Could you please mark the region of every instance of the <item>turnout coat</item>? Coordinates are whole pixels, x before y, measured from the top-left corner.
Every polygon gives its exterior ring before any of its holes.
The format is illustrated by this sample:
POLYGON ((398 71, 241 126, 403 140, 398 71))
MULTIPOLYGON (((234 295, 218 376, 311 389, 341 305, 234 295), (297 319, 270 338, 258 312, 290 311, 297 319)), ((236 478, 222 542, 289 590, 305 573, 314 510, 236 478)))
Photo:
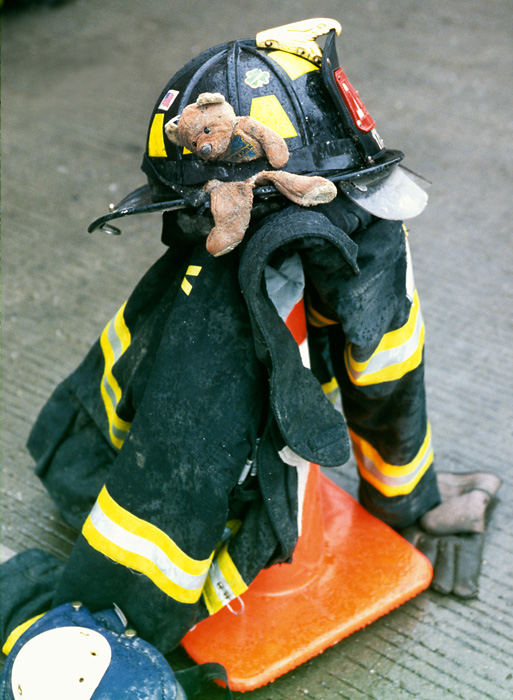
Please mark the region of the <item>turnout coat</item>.
POLYGON ((298 532, 298 464, 312 462, 331 467, 347 462, 351 442, 360 474, 360 500, 370 511, 396 528, 408 525, 438 502, 423 379, 423 324, 410 266, 403 223, 376 219, 341 195, 333 202, 310 211, 291 205, 255 218, 242 246, 229 255, 214 259, 204 250, 204 238, 173 211, 165 214, 163 240, 170 248, 148 271, 73 374, 56 389, 33 428, 28 444, 38 473, 66 519, 81 531, 68 562, 62 563, 41 552, 23 553, 3 567, 9 593, 4 601, 4 636, 29 617, 62 603, 80 599, 92 612, 118 605, 141 636, 166 654, 195 623, 240 596, 263 567, 292 559, 298 532), (283 320, 283 307, 305 295, 312 369, 305 368, 297 345, 283 320), (337 383, 340 388, 345 419, 326 395, 337 383), (41 569, 37 592, 25 575, 30 557, 32 570, 41 569))

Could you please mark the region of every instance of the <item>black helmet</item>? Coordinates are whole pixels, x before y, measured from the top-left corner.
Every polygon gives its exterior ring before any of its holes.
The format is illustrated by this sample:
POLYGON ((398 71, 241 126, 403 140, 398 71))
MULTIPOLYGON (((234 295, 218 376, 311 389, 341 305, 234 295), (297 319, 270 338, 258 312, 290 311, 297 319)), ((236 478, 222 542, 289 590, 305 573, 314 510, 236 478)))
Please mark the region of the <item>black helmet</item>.
MULTIPOLYGON (((195 102, 200 93, 215 92, 223 94, 238 116, 251 116, 273 129, 285 139, 290 155, 284 170, 305 175, 320 174, 335 182, 383 174, 404 157, 400 151, 387 149, 375 129, 375 124, 339 64, 334 41, 341 28, 335 20, 313 19, 262 32, 255 38, 224 43, 204 52, 189 62, 173 76, 160 95, 152 112, 142 167, 149 183, 132 193, 107 215, 96 221, 89 227, 90 231, 112 219, 134 213, 201 205, 207 198, 201 187, 212 178, 224 181, 244 180, 269 167, 265 158, 239 163, 207 162, 169 140, 164 128, 169 121, 178 120, 185 106, 195 102), (323 52, 314 39, 327 34, 323 52)), ((275 194, 273 186, 255 189, 255 197, 275 194)))

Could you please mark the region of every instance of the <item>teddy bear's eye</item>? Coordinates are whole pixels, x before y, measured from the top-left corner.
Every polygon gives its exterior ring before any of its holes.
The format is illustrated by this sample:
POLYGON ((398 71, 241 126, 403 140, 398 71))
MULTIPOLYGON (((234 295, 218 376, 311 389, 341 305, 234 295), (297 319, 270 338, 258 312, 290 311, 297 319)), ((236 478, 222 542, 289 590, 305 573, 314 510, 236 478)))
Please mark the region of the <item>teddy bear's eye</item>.
POLYGON ((209 127, 205 127, 204 129, 204 133, 209 134, 211 130, 210 129, 209 127))
POLYGON ((192 146, 195 147, 197 146, 197 142, 192 142, 192 146))

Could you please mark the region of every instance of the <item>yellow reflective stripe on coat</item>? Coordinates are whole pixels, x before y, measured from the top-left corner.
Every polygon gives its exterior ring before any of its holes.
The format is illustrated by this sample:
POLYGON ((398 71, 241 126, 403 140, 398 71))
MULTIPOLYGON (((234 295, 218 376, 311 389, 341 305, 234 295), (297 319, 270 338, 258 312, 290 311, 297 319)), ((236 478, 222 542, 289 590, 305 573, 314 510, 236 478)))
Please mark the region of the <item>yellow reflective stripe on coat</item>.
POLYGON ((154 525, 139 518, 117 504, 104 487, 83 528, 83 533, 90 546, 114 561, 146 576, 161 590, 172 598, 182 603, 194 603, 199 599, 210 567, 213 554, 207 559, 197 560, 190 557, 166 534, 154 525))
POLYGON ((345 365, 350 378, 353 384, 360 386, 372 385, 399 379, 421 364, 425 330, 418 295, 415 289, 408 320, 403 327, 385 334, 375 351, 369 359, 363 362, 356 361, 352 354, 352 344, 347 344, 345 351, 345 365))
POLYGON ((394 465, 386 462, 372 445, 349 429, 349 431, 353 445, 355 458, 361 476, 385 496, 391 497, 410 493, 421 479, 433 460, 433 451, 431 441, 431 428, 428 424, 425 438, 415 458, 410 462, 404 465, 394 465))
POLYGON ((25 622, 17 626, 9 635, 7 639, 2 648, 2 653, 7 656, 10 652, 15 644, 22 635, 38 620, 46 613, 42 613, 31 618, 25 622))
POLYGON ((335 377, 333 377, 330 381, 323 384, 322 385, 323 392, 328 395, 329 395, 338 390, 339 386, 337 381, 335 377))
POLYGON ((248 587, 241 576, 228 552, 228 542, 221 549, 215 558, 208 574, 203 591, 204 601, 210 615, 212 615, 226 605, 246 591, 248 587))
POLYGON ((323 327, 331 325, 335 325, 340 322, 323 315, 313 307, 309 300, 306 309, 306 316, 308 323, 314 327, 323 327))
POLYGON ((129 346, 131 341, 131 334, 125 322, 123 314, 126 302, 112 320, 108 323, 101 336, 100 341, 105 363, 101 384, 101 393, 106 411, 109 425, 109 433, 112 443, 116 448, 120 449, 128 433, 131 424, 118 416, 116 410, 122 395, 121 389, 113 374, 113 367, 129 346))
POLYGON ((325 395, 331 402, 331 403, 335 404, 338 398, 340 393, 340 389, 337 381, 334 376, 329 382, 322 384, 322 388, 325 395))
POLYGON ((200 273, 203 267, 195 265, 189 265, 186 272, 181 284, 181 288, 188 297, 193 289, 192 285, 187 278, 187 276, 192 276, 197 277, 200 273))

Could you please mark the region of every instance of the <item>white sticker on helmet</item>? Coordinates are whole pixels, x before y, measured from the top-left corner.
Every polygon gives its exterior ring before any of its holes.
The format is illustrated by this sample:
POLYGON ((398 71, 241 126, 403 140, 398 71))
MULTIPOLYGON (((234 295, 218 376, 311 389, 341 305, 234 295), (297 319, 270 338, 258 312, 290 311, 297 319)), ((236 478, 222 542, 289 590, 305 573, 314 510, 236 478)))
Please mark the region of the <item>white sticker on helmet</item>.
POLYGON ((159 105, 158 109, 166 111, 169 109, 179 94, 179 91, 174 90, 170 89, 166 94, 159 105))
POLYGON ((17 700, 90 700, 101 681, 110 664, 112 654, 110 645, 106 638, 96 631, 81 627, 62 627, 44 632, 28 641, 21 649, 17 655, 12 668, 11 680, 13 697, 17 700))

